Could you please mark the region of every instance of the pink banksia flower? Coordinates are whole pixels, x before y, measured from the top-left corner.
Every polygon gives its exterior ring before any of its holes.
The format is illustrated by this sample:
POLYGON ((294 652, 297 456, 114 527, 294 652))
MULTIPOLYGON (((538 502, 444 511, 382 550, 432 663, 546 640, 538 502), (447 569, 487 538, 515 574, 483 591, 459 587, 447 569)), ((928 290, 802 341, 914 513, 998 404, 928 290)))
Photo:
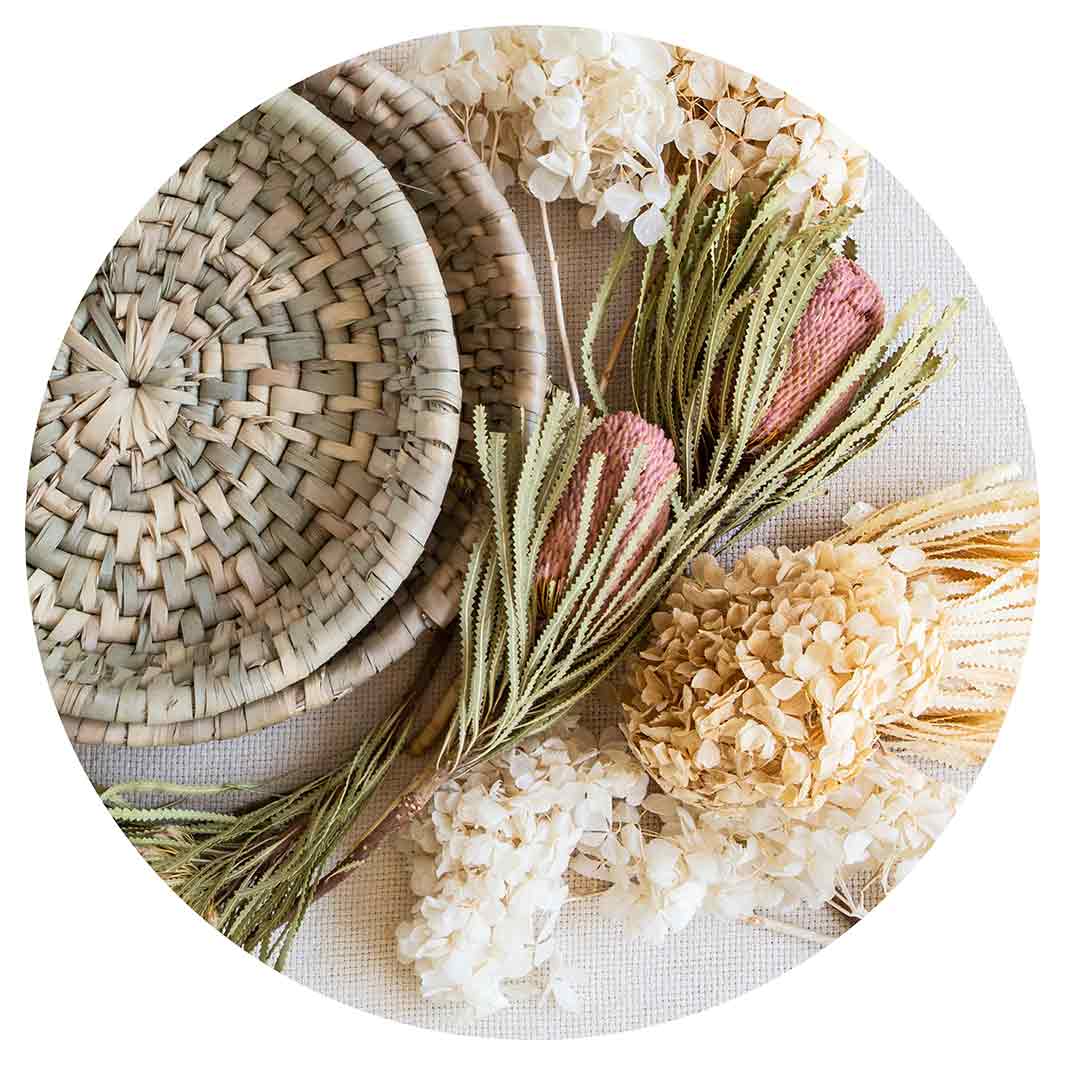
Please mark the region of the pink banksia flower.
MULTIPOLYGON (((885 312, 883 295, 868 274, 851 259, 841 256, 833 262, 819 284, 793 334, 788 366, 770 407, 752 436, 752 444, 763 444, 781 435, 798 423, 853 356, 867 347, 883 327, 885 312)), ((818 436, 828 431, 842 418, 853 395, 853 391, 835 405, 812 435, 818 436)))
MULTIPOLYGON (((633 496, 636 508, 626 535, 620 541, 619 551, 626 547, 628 532, 636 529, 644 519, 663 486, 678 473, 673 444, 661 429, 632 412, 620 411, 607 416, 585 441, 573 473, 553 518, 540 553, 535 580, 547 604, 553 602, 561 590, 570 568, 577 540, 582 500, 593 454, 602 453, 605 459, 592 513, 585 555, 593 548, 603 528, 636 448, 642 444, 646 450, 646 461, 633 496)), ((658 515, 643 542, 615 581, 619 585, 629 577, 664 533, 668 522, 669 500, 661 503, 658 515)))

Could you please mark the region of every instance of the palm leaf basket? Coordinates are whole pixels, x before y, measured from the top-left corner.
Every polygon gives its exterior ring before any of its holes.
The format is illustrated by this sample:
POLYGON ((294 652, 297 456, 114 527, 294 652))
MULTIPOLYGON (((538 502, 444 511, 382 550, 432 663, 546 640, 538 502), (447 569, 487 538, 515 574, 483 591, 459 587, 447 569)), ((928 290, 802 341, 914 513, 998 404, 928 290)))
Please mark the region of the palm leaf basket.
POLYGON ((346 651, 348 688, 361 682, 403 656, 424 633, 444 627, 456 617, 471 548, 481 539, 489 512, 474 442, 474 410, 483 405, 492 431, 506 431, 536 424, 542 411, 549 386, 543 304, 533 264, 513 210, 451 116, 424 92, 372 60, 362 58, 332 66, 296 86, 296 90, 376 152, 388 166, 414 205, 436 254, 451 303, 460 354, 462 389, 462 424, 451 484, 428 548, 404 586, 377 619, 370 632, 346 651))
POLYGON ((38 640, 53 696, 74 740, 170 744, 236 735, 269 723, 272 703, 311 677, 369 625, 410 574, 428 542, 447 489, 459 436, 461 397, 457 346, 441 274, 416 214, 386 168, 366 147, 297 95, 287 90, 250 112, 194 155, 145 205, 106 258, 68 328, 51 374, 34 441, 26 513, 28 579, 38 640))
POLYGON ((547 391, 546 340, 542 303, 532 262, 511 208, 451 118, 422 92, 371 60, 353 60, 325 70, 295 89, 368 146, 387 165, 414 206, 439 263, 451 305, 461 356, 462 424, 452 477, 437 521, 410 576, 361 635, 331 661, 300 682, 266 698, 225 713, 197 727, 90 725, 83 721, 68 721, 68 731, 77 741, 156 745, 235 736, 331 703, 402 657, 426 632, 445 627, 455 616, 470 550, 481 536, 485 514, 479 470, 473 448, 473 409, 483 403, 494 428, 515 428, 538 417, 547 391))

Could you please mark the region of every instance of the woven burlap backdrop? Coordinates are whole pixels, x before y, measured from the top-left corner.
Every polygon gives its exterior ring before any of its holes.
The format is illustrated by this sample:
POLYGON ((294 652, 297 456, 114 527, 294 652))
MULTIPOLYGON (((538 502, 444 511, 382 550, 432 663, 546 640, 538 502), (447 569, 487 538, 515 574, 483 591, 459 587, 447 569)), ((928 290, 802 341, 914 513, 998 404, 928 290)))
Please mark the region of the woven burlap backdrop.
MULTIPOLYGON (((388 850, 310 912, 288 966, 289 977, 352 1006, 409 1023, 488 1036, 565 1037, 617 1032, 681 1016, 743 994, 807 958, 818 948, 800 940, 702 918, 659 948, 625 941, 616 925, 597 916, 594 902, 577 901, 566 907, 558 934, 567 962, 586 973, 581 1014, 569 1014, 537 1001, 519 1003, 473 1026, 460 1025, 455 1009, 422 1001, 412 972, 396 964, 392 933, 411 905, 404 860, 388 850)), ((883 288, 889 310, 896 308, 915 286, 927 285, 938 302, 963 294, 970 306, 950 344, 961 364, 877 450, 843 471, 825 498, 795 508, 754 535, 762 542, 800 547, 836 529, 840 517, 856 497, 877 505, 928 490, 993 463, 1018 461, 1029 475, 1035 472, 1021 400, 1001 339, 970 277, 932 221, 882 166, 873 164, 867 215, 856 226, 862 264, 883 288)), ((237 740, 186 749, 133 750, 82 747, 77 750, 92 781, 102 785, 133 777, 160 777, 191 782, 256 779, 288 773, 301 780, 333 764, 403 691, 414 672, 424 648, 334 706, 237 740)), ((615 246, 616 235, 604 226, 592 236, 578 230, 572 206, 558 203, 551 210, 554 239, 560 256, 571 339, 577 340, 595 288, 615 246)), ((544 246, 536 204, 521 193, 512 196, 530 251, 539 265, 541 290, 549 293, 544 246)), ((793 913, 790 920, 830 933, 844 927, 827 911, 793 913)), ((410 762, 400 764, 375 805, 382 808, 412 768, 410 762)), ((606 705, 591 701, 583 714, 590 724, 608 723, 614 716, 606 705)), ((397 70, 408 51, 399 45, 375 56, 397 70)), ((615 377, 617 399, 623 398, 624 366, 615 377)), ((619 309, 603 331, 609 337, 619 325, 619 309)), ((553 372, 558 381, 557 342, 552 340, 553 372)), ((634 284, 615 303, 630 306, 634 284)), ((964 786, 973 774, 947 773, 964 786)), ((831 100, 818 102, 829 113, 831 100)))

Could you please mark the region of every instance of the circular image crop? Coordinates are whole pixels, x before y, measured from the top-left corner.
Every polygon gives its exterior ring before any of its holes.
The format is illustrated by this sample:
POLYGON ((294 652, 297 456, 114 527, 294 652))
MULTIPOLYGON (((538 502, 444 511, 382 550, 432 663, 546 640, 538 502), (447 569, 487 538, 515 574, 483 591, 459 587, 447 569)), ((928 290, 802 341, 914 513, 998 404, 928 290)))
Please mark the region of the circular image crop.
POLYGON ((58 714, 117 826, 179 898, 237 944, 320 993, 396 1021, 474 1035, 548 1038, 614 1033, 693 1013, 749 991, 826 947, 889 897, 953 819, 1006 719, 1033 618, 1040 544, 1033 458, 1018 387, 987 307, 933 221, 858 140, 768 78, 685 48, 598 30, 530 27, 466 31, 396 45, 306 77, 217 132, 147 199, 86 285, 51 370, 34 440, 26 509, 27 576, 38 645, 58 714))

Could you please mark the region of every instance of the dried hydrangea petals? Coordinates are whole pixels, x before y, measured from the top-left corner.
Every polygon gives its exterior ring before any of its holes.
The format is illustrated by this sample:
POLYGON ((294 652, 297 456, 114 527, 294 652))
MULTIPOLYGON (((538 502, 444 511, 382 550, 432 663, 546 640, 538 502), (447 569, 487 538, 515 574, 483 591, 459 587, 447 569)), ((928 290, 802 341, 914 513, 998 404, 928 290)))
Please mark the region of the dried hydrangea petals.
POLYGON ((633 750, 663 788, 687 802, 715 808, 755 804, 769 798, 787 807, 816 807, 855 774, 874 749, 878 725, 902 713, 921 713, 941 672, 945 654, 944 619, 936 601, 922 585, 909 588, 905 573, 869 545, 838 546, 821 542, 804 551, 753 549, 727 575, 710 559, 698 559, 691 576, 678 579, 655 622, 656 635, 638 660, 623 708, 624 730, 633 750))
POLYGON ((659 209, 652 207, 639 215, 635 222, 633 229, 633 234, 640 243, 649 246, 654 244, 665 234, 667 227, 667 221, 664 213, 659 209))
POLYGON ((764 106, 757 106, 747 113, 743 131, 744 135, 748 140, 761 141, 769 141, 778 134, 780 126, 780 117, 775 109, 764 106))
POLYGON ((578 214, 582 226, 594 225, 607 215, 636 224, 634 230, 639 241, 652 244, 665 233, 664 219, 643 207, 663 208, 661 190, 670 151, 709 165, 715 187, 762 196, 778 163, 800 155, 807 168, 787 206, 796 215, 811 206, 815 214, 832 204, 861 202, 866 178, 865 154, 804 104, 761 79, 712 58, 645 39, 590 30, 508 27, 446 35, 421 42, 404 74, 444 105, 465 112, 469 135, 503 190, 519 178, 534 196, 547 202, 572 197, 593 209, 578 214), (641 207, 618 215, 603 198, 620 184, 645 195, 641 207), (573 159, 572 172, 563 183, 558 168, 534 164, 535 156, 573 159))
POLYGON ((553 931, 569 891, 563 878, 579 843, 603 847, 612 833, 614 804, 634 811, 645 797, 648 779, 616 730, 609 730, 597 741, 570 717, 546 734, 528 739, 435 793, 430 811, 411 825, 405 840, 411 855, 411 889, 418 898, 410 917, 395 932, 399 960, 414 967, 424 997, 464 1005, 481 1017, 506 1006, 515 981, 524 980, 546 965, 549 969, 545 994, 567 1009, 578 1008, 578 975, 563 965, 553 931))
POLYGON ((687 85, 689 89, 695 96, 707 100, 715 101, 723 95, 727 87, 727 83, 723 67, 718 61, 706 56, 700 56, 691 64, 687 74, 687 85))
POLYGON ((637 824, 626 824, 611 841, 611 847, 582 844, 573 865, 584 874, 612 884, 600 900, 600 911, 622 923, 628 936, 660 942, 703 912, 727 920, 748 916, 758 909, 792 909, 800 905, 819 906, 831 898, 844 878, 862 874, 885 890, 904 876, 933 843, 954 814, 962 796, 956 788, 932 780, 894 756, 877 751, 848 784, 836 790, 820 808, 796 810, 769 800, 737 810, 694 810, 672 797, 655 792, 646 797, 642 807, 662 821, 653 833, 643 833, 637 824))
POLYGON ((737 101, 727 98, 718 101, 714 112, 718 123, 724 128, 739 135, 743 130, 746 114, 744 107, 737 101))

